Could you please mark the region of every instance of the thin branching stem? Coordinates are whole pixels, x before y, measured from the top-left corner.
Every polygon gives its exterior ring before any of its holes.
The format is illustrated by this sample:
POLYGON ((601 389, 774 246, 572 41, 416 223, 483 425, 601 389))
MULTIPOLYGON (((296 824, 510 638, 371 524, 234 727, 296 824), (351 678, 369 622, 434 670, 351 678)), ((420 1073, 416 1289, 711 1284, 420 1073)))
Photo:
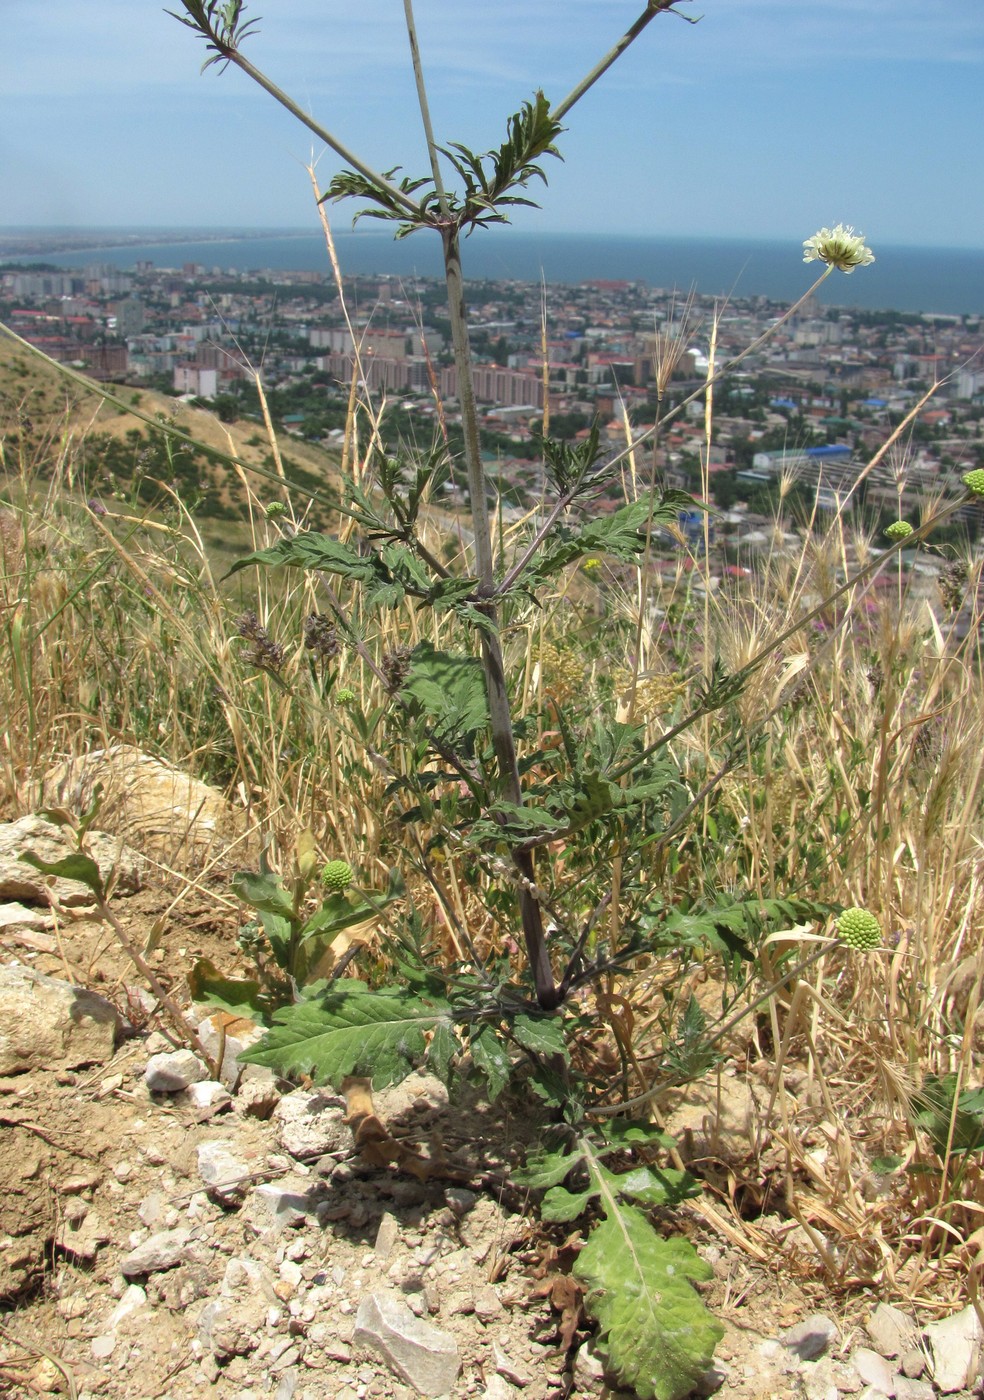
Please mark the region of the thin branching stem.
POLYGON ((610 68, 658 14, 673 10, 674 0, 652 0, 635 22, 608 52, 551 112, 553 120, 561 120, 571 109, 610 68))

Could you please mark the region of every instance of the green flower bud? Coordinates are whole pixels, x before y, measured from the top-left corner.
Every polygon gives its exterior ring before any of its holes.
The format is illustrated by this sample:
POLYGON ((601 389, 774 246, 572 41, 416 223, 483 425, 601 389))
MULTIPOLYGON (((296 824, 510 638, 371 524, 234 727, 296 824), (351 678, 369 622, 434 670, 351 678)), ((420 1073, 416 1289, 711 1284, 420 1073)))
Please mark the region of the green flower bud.
POLYGON ((340 860, 332 860, 327 863, 322 872, 322 882, 332 893, 342 893, 352 882, 354 877, 352 869, 347 862, 340 860))
POLYGON ((976 469, 963 476, 963 483, 972 494, 978 496, 984 496, 984 469, 976 469))
POLYGON ((887 538, 893 542, 897 542, 906 538, 913 533, 913 526, 904 520, 897 520, 888 526, 884 532, 887 538))
POLYGON ((268 504, 265 509, 265 516, 269 519, 283 515, 286 511, 286 507, 283 502, 275 501, 268 504))
POLYGON ((879 947, 882 941, 882 931, 877 919, 868 911, 862 908, 856 907, 844 911, 837 919, 836 926, 840 940, 857 951, 870 951, 879 947))
POLYGON ((335 691, 334 698, 336 703, 341 705, 350 704, 356 699, 355 692, 349 688, 343 687, 335 691))

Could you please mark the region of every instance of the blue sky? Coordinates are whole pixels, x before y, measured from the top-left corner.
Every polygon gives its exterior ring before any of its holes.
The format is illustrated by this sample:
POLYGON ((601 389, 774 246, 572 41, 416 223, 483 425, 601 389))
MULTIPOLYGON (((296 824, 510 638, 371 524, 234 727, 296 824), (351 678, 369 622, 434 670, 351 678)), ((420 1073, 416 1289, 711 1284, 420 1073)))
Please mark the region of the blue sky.
MULTIPOLYGON (((984 2, 963 0, 696 0, 679 8, 699 24, 659 15, 607 78, 572 111, 539 213, 520 214, 517 224, 548 231, 803 238, 823 224, 850 222, 876 243, 984 247, 984 2)), ((0 225, 317 227, 306 166, 313 138, 238 71, 198 73, 205 47, 154 0, 0 0, 0 225)), ((635 18, 642 5, 615 0, 417 0, 417 21, 437 137, 483 150, 500 142, 506 117, 539 86, 557 102, 635 18)), ((394 0, 255 0, 260 30, 245 49, 254 62, 372 165, 425 173, 426 160, 409 67, 402 4, 394 0)), ((340 162, 315 147, 319 176, 328 181, 340 162)))

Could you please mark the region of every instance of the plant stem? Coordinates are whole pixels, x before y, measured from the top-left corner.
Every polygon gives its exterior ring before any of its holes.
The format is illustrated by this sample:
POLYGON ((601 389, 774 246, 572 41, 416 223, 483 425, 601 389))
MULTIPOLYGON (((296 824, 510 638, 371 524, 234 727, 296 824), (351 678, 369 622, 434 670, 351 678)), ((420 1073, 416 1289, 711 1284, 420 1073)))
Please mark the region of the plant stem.
POLYGON ((222 46, 222 52, 226 58, 252 79, 338 155, 374 185, 403 207, 412 217, 419 218, 423 215, 420 205, 396 186, 383 175, 375 171, 352 152, 337 138, 308 114, 270 79, 239 52, 222 46))
MULTIPOLYGON (((471 506, 480 607, 489 625, 481 629, 480 643, 488 697, 493 744, 504 798, 517 807, 523 800, 494 596, 495 591, 494 558, 484 470, 482 465, 460 251, 460 225, 452 220, 442 179, 413 16, 412 0, 403 0, 419 104, 435 186, 442 215, 441 232, 450 322, 465 449, 465 462, 471 506)), ((538 1003, 544 1009, 554 1009, 562 999, 554 980, 544 931, 542 912, 536 894, 534 864, 531 852, 514 849, 511 855, 520 876, 518 899, 525 943, 538 1003)))
POLYGON ((560 120, 586 93, 604 74, 659 13, 671 10, 675 0, 651 0, 646 8, 630 28, 563 100, 549 113, 554 120, 560 120))

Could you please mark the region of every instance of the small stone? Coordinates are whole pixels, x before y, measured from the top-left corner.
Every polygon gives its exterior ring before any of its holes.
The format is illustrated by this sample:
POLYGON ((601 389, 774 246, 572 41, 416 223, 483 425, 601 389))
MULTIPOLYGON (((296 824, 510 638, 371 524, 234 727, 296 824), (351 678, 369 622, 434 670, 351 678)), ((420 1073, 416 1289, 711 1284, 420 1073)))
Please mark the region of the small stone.
POLYGON ((463 1188, 450 1187, 445 1190, 445 1198, 449 1206, 456 1216, 462 1216, 474 1207, 478 1199, 477 1193, 463 1188))
POLYGON ((164 1271, 175 1267, 187 1258, 192 1235, 190 1230, 183 1228, 161 1232, 152 1236, 134 1249, 122 1260, 120 1267, 124 1276, 129 1278, 164 1271))
POLYGON ((232 1152, 232 1142, 225 1140, 214 1140, 199 1145, 197 1153, 199 1174, 210 1195, 223 1204, 233 1204, 241 1201, 250 1182, 249 1166, 232 1152))
POLYGON ((377 1231, 374 1247, 374 1254, 378 1260, 383 1261, 389 1258, 399 1238, 399 1222, 390 1212, 383 1212, 377 1231))
POLYGON ((960 1312, 926 1326, 923 1333, 929 1352, 930 1375, 937 1389, 945 1393, 972 1388, 980 1373, 982 1345, 984 1331, 973 1306, 968 1306, 960 1312))
POLYGON ((449 1393, 461 1369, 461 1362, 455 1340, 431 1324, 416 1318, 404 1302, 393 1295, 379 1292, 364 1297, 358 1309, 354 1339, 357 1345, 367 1346, 378 1352, 394 1372, 424 1396, 439 1397, 449 1393))
POLYGON ((119 1162, 113 1168, 113 1174, 117 1181, 124 1183, 132 1177, 134 1169, 132 1164, 127 1162, 119 1162))
POLYGON ((474 1290, 473 1299, 473 1309, 475 1314, 483 1323, 489 1323, 501 1317, 504 1309, 502 1302, 496 1289, 491 1285, 485 1284, 474 1290))
POLYGON ((188 1088, 190 1084, 208 1079, 208 1070, 191 1050, 181 1049, 151 1056, 144 1072, 144 1081, 149 1091, 157 1093, 178 1093, 188 1088))
POLYGON ((916 1328, 912 1319, 900 1309, 885 1303, 879 1303, 866 1324, 866 1330, 874 1348, 881 1356, 891 1359, 904 1354, 912 1348, 916 1335, 916 1328))
POLYGON ((258 1078, 246 1078, 240 1084, 233 1102, 233 1108, 245 1116, 265 1121, 271 1117, 282 1097, 272 1079, 268 1082, 258 1078))
MULTIPOLYGON (((230 1023, 228 1013, 218 1012, 208 1016, 199 1023, 196 1029, 203 1046, 214 1060, 222 1050, 222 1063, 219 1069, 219 1076, 223 1083, 234 1089, 243 1078, 251 1077, 250 1072, 261 1068, 241 1065, 237 1058, 266 1035, 264 1028, 242 1019, 230 1023), (230 1024, 236 1028, 230 1030, 230 1024)), ((271 1077, 269 1070, 260 1070, 260 1078, 271 1077)))
POLYGON ((70 1198, 64 1210, 55 1232, 55 1240, 59 1247, 79 1260, 90 1262, 94 1260, 99 1249, 111 1240, 112 1232, 105 1226, 96 1211, 87 1208, 81 1200, 70 1198))
POLYGON ((906 1352, 901 1361, 901 1371, 906 1378, 917 1379, 922 1376, 926 1369, 927 1359, 925 1352, 917 1346, 906 1352))
POLYGON ((189 1085, 185 1093, 186 1098, 193 1107, 200 1111, 211 1109, 217 1111, 233 1102, 231 1096, 225 1085, 217 1081, 207 1079, 189 1085))
POLYGON ((524 1388, 532 1383, 532 1376, 528 1369, 514 1361, 506 1352, 498 1341, 493 1341, 493 1356, 496 1373, 520 1388, 524 1388))
POLYGON ((285 1178, 278 1182, 264 1183, 258 1186, 250 1193, 246 1207, 249 1218, 255 1228, 261 1231, 271 1229, 278 1233, 286 1227, 301 1224, 309 1213, 313 1213, 315 1209, 310 1198, 307 1183, 297 1178, 285 1178))
POLYGON ((283 1097, 272 1112, 277 1125, 278 1139, 283 1149, 295 1158, 313 1158, 329 1153, 352 1150, 352 1134, 345 1120, 345 1111, 334 1097, 320 1091, 297 1090, 283 1097))
POLYGON ((52 1394, 62 1392, 65 1384, 65 1378, 61 1370, 48 1357, 42 1357, 31 1370, 29 1378, 29 1385, 36 1393, 45 1394, 52 1394))
POLYGON ((820 1313, 811 1316, 780 1334, 780 1340, 785 1348, 801 1360, 807 1361, 815 1359, 823 1354, 831 1342, 839 1336, 837 1325, 831 1319, 820 1313))
POLYGON ((909 1378, 904 1375, 895 1375, 895 1400, 934 1400, 935 1394, 935 1389, 931 1382, 913 1378, 909 1378))
POLYGON ((117 1341, 116 1334, 111 1332, 94 1337, 90 1345, 93 1357, 98 1360, 104 1360, 111 1356, 115 1348, 117 1341))
POLYGON ((481 1400, 512 1400, 520 1393, 500 1375, 495 1375, 489 1380, 481 1400))
POLYGON ((129 1285, 125 1290, 109 1318, 109 1327, 114 1330, 125 1320, 147 1304, 147 1298, 145 1290, 137 1285, 129 1285))
POLYGON ((137 1209, 138 1217, 147 1228, 152 1228, 161 1217, 165 1209, 166 1201, 162 1191, 152 1191, 141 1202, 137 1209))
POLYGON ((893 1378, 894 1372, 888 1361, 878 1353, 871 1349, 862 1347, 854 1350, 851 1356, 851 1363, 864 1384, 875 1388, 890 1397, 894 1395, 895 1387, 893 1378))
POLYGON ((590 1391, 600 1388, 604 1381, 604 1365, 593 1349, 590 1342, 584 1342, 575 1355, 573 1367, 573 1378, 578 1391, 590 1391))

